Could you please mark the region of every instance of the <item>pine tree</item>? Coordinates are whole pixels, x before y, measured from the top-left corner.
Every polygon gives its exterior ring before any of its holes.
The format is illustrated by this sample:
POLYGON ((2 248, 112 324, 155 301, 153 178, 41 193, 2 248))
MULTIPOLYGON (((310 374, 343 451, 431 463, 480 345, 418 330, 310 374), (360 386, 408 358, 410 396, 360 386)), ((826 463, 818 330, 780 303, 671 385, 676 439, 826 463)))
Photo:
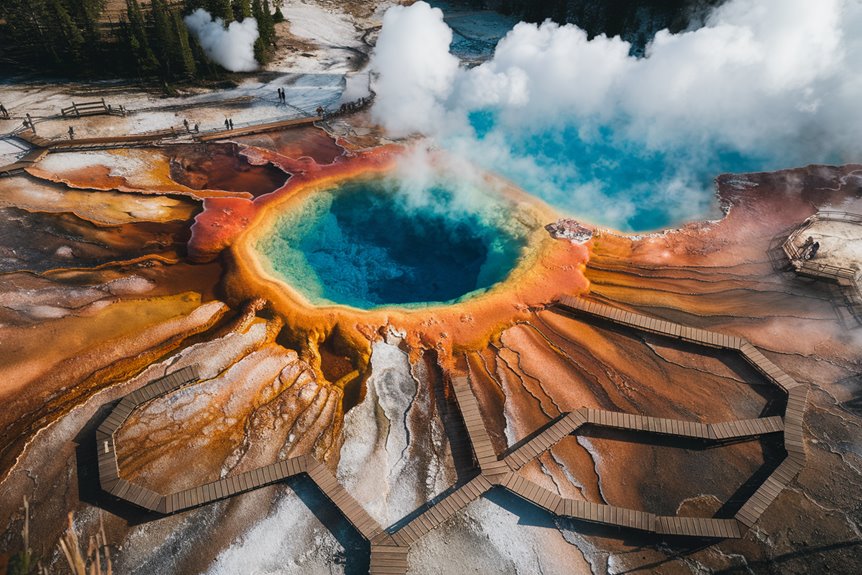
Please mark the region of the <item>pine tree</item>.
POLYGON ((260 37, 259 39, 262 45, 261 50, 264 60, 257 59, 261 63, 265 62, 269 47, 274 41, 274 25, 271 13, 269 11, 269 4, 268 0, 252 0, 252 14, 257 21, 260 37))
POLYGON ((225 25, 233 21, 234 15, 231 0, 207 0, 207 9, 213 17, 222 18, 225 25))
POLYGON ((179 39, 165 0, 151 0, 152 9, 151 16, 153 31, 154 44, 156 48, 156 52, 160 65, 163 79, 171 79, 179 69, 175 64, 179 51, 179 39))
POLYGON ((271 38, 266 25, 264 13, 264 8, 261 0, 252 0, 252 13, 257 22, 258 26, 259 36, 254 45, 254 52, 255 58, 260 64, 264 64, 268 61, 269 53, 269 49, 271 38))
POLYGON ((50 7, 56 18, 57 32, 55 36, 55 46, 58 54, 65 54, 70 55, 75 64, 80 64, 82 57, 82 48, 84 44, 84 38, 76 23, 60 0, 51 0, 50 7))
POLYGON ((193 35, 189 35, 189 44, 196 64, 196 68, 198 77, 213 78, 217 78, 221 76, 223 71, 220 67, 216 65, 207 57, 199 43, 193 35))
POLYGON ((263 0, 261 17, 263 22, 259 21, 259 26, 262 26, 266 31, 266 43, 269 45, 275 43, 275 32, 274 23, 269 0, 263 0))
POLYGON ((250 0, 234 0, 232 4, 233 9, 233 13, 236 20, 241 21, 247 18, 252 16, 250 0))
POLYGON ((129 48, 132 53, 139 74, 143 76, 148 76, 154 74, 158 69, 159 63, 153 51, 150 46, 145 23, 140 7, 137 0, 126 0, 127 8, 128 26, 129 48))
POLYGON ((181 18, 179 11, 174 10, 173 16, 178 42, 178 47, 179 69, 182 71, 181 76, 188 79, 195 77, 197 73, 194 54, 191 49, 188 31, 181 18))
POLYGON ((189 14, 200 8, 204 9, 209 10, 209 6, 207 0, 185 0, 184 5, 183 14, 189 14))

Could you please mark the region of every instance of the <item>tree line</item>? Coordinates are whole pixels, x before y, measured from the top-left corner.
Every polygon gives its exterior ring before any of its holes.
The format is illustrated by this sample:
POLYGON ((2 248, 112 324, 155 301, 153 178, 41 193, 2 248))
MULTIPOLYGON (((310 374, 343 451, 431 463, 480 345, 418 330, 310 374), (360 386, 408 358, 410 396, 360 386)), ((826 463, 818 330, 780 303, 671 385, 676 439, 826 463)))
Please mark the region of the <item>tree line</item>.
POLYGON ((260 35, 254 47, 257 61, 264 65, 273 54, 276 38, 274 25, 284 19, 279 7, 273 10, 270 0, 126 0, 126 9, 120 14, 105 14, 106 0, 1 0, 0 5, 0 68, 10 72, 33 72, 71 77, 132 77, 148 80, 156 79, 167 83, 205 79, 219 79, 226 73, 217 65, 209 61, 195 38, 186 28, 182 18, 198 8, 204 8, 227 24, 250 17, 256 18, 260 35))
POLYGON ((549 19, 561 24, 572 23, 583 29, 592 37, 602 34, 609 36, 619 36, 633 44, 633 53, 642 54, 645 46, 660 29, 669 28, 673 33, 686 29, 694 22, 702 20, 711 8, 726 0, 604 0, 600 2, 593 0, 462 0, 475 8, 488 8, 530 22, 539 23, 549 19))

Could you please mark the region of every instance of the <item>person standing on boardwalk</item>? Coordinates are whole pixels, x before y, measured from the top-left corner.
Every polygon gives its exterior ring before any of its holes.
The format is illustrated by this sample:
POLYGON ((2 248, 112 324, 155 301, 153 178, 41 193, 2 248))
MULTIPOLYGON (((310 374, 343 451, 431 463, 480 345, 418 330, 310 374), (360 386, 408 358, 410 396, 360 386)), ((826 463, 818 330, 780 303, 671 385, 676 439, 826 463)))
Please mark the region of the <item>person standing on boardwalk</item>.
POLYGON ((817 254, 819 250, 820 246, 819 242, 815 241, 811 246, 808 256, 806 259, 810 260, 814 258, 817 254))
POLYGON ((226 118, 224 122, 225 128, 227 130, 231 129, 230 128, 230 123, 228 119, 226 118))
POLYGON ((69 136, 70 140, 74 140, 75 132, 74 133, 74 128, 71 126, 69 126, 68 131, 69 136))
POLYGON ((184 126, 188 133, 190 133, 191 132, 189 123, 187 119, 183 119, 183 122, 184 126))
POLYGON ((229 127, 230 130, 232 130, 234 129, 234 125, 232 119, 228 119, 229 127))
POLYGON ((9 114, 7 110, 4 105, 0 104, 0 116, 1 114, 4 119, 9 119, 9 114))

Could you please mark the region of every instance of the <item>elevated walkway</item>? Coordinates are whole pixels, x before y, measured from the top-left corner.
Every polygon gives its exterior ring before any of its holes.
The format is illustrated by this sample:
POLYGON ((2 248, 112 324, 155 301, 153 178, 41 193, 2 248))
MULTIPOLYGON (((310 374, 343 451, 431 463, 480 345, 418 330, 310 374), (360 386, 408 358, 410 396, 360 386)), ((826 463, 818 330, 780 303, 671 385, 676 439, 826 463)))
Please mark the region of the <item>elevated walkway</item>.
POLYGON ((793 380, 745 339, 681 325, 576 297, 562 296, 554 310, 602 319, 638 331, 654 333, 711 348, 728 349, 740 354, 768 380, 789 395, 785 415, 708 424, 586 408, 565 413, 528 438, 499 455, 493 447, 479 404, 467 376, 452 377, 451 385, 466 428, 478 468, 476 475, 453 487, 409 515, 407 520, 384 529, 357 502, 324 464, 307 455, 287 459, 199 486, 163 495, 122 478, 116 458, 115 433, 131 413, 145 402, 197 381, 194 366, 180 369, 125 396, 97 429, 100 483, 104 490, 139 507, 161 514, 177 513, 282 481, 297 474, 307 474, 364 538, 371 543, 371 574, 405 574, 408 569, 409 548, 432 530, 445 523, 492 488, 502 488, 557 516, 660 535, 711 539, 742 537, 801 470, 805 461, 802 421, 809 388, 793 380), (610 428, 713 442, 753 438, 782 432, 787 457, 731 518, 666 516, 604 504, 565 498, 521 476, 518 471, 564 438, 587 426, 610 428))

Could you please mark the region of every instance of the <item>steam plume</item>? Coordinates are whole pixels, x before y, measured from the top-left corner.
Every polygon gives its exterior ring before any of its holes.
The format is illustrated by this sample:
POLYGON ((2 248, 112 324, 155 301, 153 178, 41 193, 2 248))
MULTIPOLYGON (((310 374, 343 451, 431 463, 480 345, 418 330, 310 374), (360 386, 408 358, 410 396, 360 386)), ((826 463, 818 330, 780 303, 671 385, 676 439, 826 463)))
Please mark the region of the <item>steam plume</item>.
POLYGON ((769 170, 811 163, 860 161, 862 145, 862 4, 857 0, 731 0, 713 11, 700 29, 675 34, 661 30, 650 43, 643 58, 630 57, 630 45, 621 39, 599 36, 591 40, 576 26, 518 24, 499 42, 492 60, 470 70, 455 67, 449 48, 451 33, 440 11, 420 1, 410 7, 393 7, 387 13, 371 65, 380 77, 373 115, 393 135, 423 134, 483 166, 501 172, 558 207, 622 229, 646 229, 704 215, 713 205, 711 179, 723 171, 769 170))
POLYGON ((258 66, 254 56, 254 44, 259 36, 258 25, 255 18, 246 18, 241 22, 233 21, 225 29, 223 19, 217 18, 213 19, 209 12, 200 8, 184 18, 187 27, 195 36, 209 59, 230 71, 238 72, 256 70, 258 66))

